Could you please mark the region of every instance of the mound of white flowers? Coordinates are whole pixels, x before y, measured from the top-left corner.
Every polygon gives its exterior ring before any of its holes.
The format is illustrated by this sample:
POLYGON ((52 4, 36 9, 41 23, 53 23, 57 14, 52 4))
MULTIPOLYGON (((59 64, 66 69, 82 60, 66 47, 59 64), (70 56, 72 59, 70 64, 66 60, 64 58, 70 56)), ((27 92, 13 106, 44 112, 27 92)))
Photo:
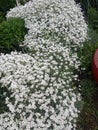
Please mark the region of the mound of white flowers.
POLYGON ((23 47, 25 46, 29 48, 31 53, 25 54, 17 52, 13 52, 10 54, 0 54, 0 87, 8 89, 12 93, 9 95, 5 91, 4 96, 6 95, 5 104, 9 110, 0 114, 0 130, 76 130, 76 123, 79 111, 76 105, 81 101, 81 97, 80 93, 77 93, 75 85, 73 81, 78 80, 76 75, 74 75, 73 70, 78 69, 80 64, 76 51, 77 50, 77 46, 81 46, 87 37, 87 26, 84 20, 80 7, 72 0, 33 0, 22 6, 16 7, 10 10, 7 15, 7 18, 12 17, 19 17, 24 18, 26 27, 29 29, 28 33, 25 37, 25 39, 23 42, 23 47))

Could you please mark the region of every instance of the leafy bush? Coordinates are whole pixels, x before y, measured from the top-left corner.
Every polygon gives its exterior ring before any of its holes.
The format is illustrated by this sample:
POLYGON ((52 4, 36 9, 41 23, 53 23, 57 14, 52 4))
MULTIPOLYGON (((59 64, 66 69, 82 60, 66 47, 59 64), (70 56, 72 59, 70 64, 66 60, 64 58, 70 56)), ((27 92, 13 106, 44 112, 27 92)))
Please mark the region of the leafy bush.
POLYGON ((6 15, 6 14, 9 9, 14 7, 16 3, 15 0, 0 0, 0 12, 1 12, 6 15))
POLYGON ((93 29, 98 31, 98 11, 96 9, 92 8, 90 8, 87 13, 88 22, 93 29))
POLYGON ((78 51, 78 55, 80 59, 82 69, 83 68, 85 68, 86 71, 88 71, 86 72, 91 71, 91 63, 93 55, 95 51, 98 47, 98 36, 97 32, 90 28, 88 32, 89 39, 84 43, 82 48, 79 47, 78 51))
POLYGON ((83 10, 85 13, 86 15, 87 13, 90 7, 91 9, 91 7, 97 9, 98 11, 98 0, 74 0, 78 3, 81 3, 81 5, 83 9, 83 10))
POLYGON ((4 52, 5 53, 9 52, 13 50, 18 50, 20 49, 19 44, 23 41, 24 37, 27 32, 27 30, 24 25, 25 23, 23 19, 17 18, 12 18, 8 19, 8 20, 1 23, 0 26, 0 52, 4 52))
POLYGON ((84 106, 79 117, 79 119, 78 126, 80 127, 76 129, 86 130, 90 130, 89 129, 93 130, 97 130, 98 129, 97 125, 98 127, 98 114, 95 114, 98 112, 97 105, 96 105, 98 100, 95 100, 94 98, 97 94, 98 96, 98 85, 94 80, 92 74, 92 69, 91 71, 92 66, 91 66, 93 55, 95 51, 98 47, 98 35, 96 31, 90 28, 88 34, 90 38, 89 40, 85 42, 83 47, 78 49, 78 55, 80 59, 81 65, 80 67, 85 69, 83 71, 82 69, 79 75, 80 83, 79 83, 81 86, 81 91, 84 102, 84 106), (86 122, 84 121, 85 119, 86 121, 86 122))
POLYGON ((87 21, 94 30, 98 30, 98 0, 77 0, 75 1, 81 3, 81 7, 82 7, 84 13, 87 20, 87 21))
POLYGON ((5 19, 5 15, 7 14, 7 11, 9 11, 9 9, 14 7, 16 2, 14 1, 16 0, 0 0, 0 23, 4 21, 5 21, 6 17, 5 19))
POLYGON ((3 13, 1 11, 0 14, 0 23, 4 21, 5 21, 5 17, 3 13))
POLYGON ((85 100, 91 100, 92 97, 96 91, 95 84, 95 82, 89 79, 85 79, 81 80, 80 84, 81 82, 81 86, 82 96, 83 96, 85 100))
POLYGON ((98 130, 98 108, 95 108, 94 104, 92 102, 89 104, 85 103, 84 106, 84 108, 83 108, 79 117, 77 128, 77 130, 98 130))

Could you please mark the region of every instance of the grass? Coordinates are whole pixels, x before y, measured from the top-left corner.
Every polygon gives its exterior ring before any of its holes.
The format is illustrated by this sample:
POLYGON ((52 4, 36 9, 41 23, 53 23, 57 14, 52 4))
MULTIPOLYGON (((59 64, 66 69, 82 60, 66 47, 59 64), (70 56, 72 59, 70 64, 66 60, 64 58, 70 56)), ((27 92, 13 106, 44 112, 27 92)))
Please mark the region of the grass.
POLYGON ((78 51, 78 55, 80 59, 81 63, 81 67, 80 65, 81 70, 78 74, 78 77, 80 80, 79 84, 81 85, 81 92, 84 104, 81 112, 79 116, 79 119, 77 125, 77 130, 98 130, 98 83, 95 82, 93 77, 92 70, 92 59, 95 51, 98 47, 98 35, 96 31, 89 28, 89 32, 88 33, 91 39, 85 42, 83 47, 79 50, 78 51), (85 68, 84 70, 81 68, 85 68))

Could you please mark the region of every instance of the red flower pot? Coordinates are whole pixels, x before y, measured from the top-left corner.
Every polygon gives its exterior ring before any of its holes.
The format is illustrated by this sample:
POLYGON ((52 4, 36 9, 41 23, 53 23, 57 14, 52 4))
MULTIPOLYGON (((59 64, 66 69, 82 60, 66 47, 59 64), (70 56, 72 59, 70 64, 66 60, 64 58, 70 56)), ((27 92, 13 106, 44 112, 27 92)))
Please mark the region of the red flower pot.
POLYGON ((96 50, 93 57, 92 62, 92 70, 93 76, 96 82, 98 82, 98 49, 96 49, 96 50))

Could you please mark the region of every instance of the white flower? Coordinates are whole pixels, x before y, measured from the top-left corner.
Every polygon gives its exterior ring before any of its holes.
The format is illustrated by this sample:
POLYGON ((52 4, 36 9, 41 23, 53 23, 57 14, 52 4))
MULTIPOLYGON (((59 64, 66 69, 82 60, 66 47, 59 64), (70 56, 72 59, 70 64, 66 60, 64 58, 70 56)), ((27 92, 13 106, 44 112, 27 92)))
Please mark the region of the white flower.
POLYGON ((14 105, 13 105, 10 103, 8 103, 7 106, 12 113, 14 113, 15 110, 14 105))
POLYGON ((75 105, 79 101, 81 101, 81 95, 75 93, 75 87, 72 86, 72 81, 77 79, 77 75, 74 74, 71 68, 78 69, 80 64, 78 57, 76 53, 71 54, 71 48, 74 48, 74 50, 77 50, 77 46, 82 46, 82 42, 87 38, 87 26, 84 19, 81 11, 79 5, 76 4, 74 0, 31 0, 22 6, 16 7, 10 10, 7 15, 7 18, 12 17, 22 17, 25 21, 25 26, 29 29, 24 41, 22 47, 27 46, 33 53, 24 54, 16 52, 11 52, 11 54, 0 54, 0 83, 2 87, 6 87, 11 93, 6 99, 5 104, 9 107, 9 112, 5 112, 4 114, 0 114, 0 129, 13 130, 28 130, 32 129, 37 130, 47 130, 53 127, 54 130, 71 130, 72 128, 75 130, 76 125, 76 120, 79 111, 75 105))

